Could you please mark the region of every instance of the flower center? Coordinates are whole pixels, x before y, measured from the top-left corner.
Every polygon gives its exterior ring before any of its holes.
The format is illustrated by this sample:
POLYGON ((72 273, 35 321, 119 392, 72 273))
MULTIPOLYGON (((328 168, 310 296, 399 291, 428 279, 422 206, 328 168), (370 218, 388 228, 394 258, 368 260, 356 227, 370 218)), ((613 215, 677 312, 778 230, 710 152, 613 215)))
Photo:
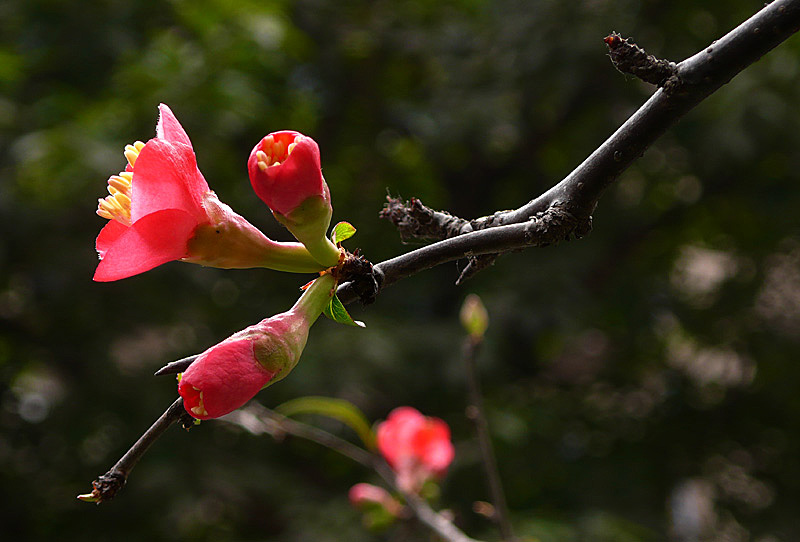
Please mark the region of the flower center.
POLYGON ((126 226, 131 226, 131 215, 130 211, 133 174, 133 168, 140 152, 146 144, 137 140, 134 144, 125 146, 124 154, 128 162, 126 170, 116 175, 112 175, 108 180, 108 191, 110 195, 104 198, 98 199, 98 207, 96 212, 99 216, 111 220, 115 220, 126 226))
POLYGON ((268 135, 261 141, 261 149, 256 152, 257 164, 261 171, 265 171, 269 167, 279 165, 286 160, 294 149, 300 136, 294 136, 291 143, 287 143, 281 140, 276 140, 273 135, 268 135))
POLYGON ((179 394, 183 397, 185 405, 189 408, 190 413, 199 418, 204 418, 208 417, 208 413, 204 405, 203 392, 198 387, 185 385, 182 382, 183 373, 176 374, 179 385, 179 394))
POLYGON ((197 399, 198 400, 198 404, 190 409, 192 413, 199 417, 208 417, 208 413, 204 406, 203 397, 203 392, 197 388, 193 386, 193 390, 199 392, 197 399))

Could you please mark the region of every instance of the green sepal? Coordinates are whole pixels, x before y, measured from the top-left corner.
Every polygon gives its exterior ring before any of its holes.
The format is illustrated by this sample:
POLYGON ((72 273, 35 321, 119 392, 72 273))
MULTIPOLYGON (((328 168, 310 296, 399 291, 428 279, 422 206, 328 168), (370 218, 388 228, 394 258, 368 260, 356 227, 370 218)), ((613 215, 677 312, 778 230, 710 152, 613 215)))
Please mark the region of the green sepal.
POLYGON ((331 239, 334 244, 339 244, 353 236, 357 232, 356 228, 349 223, 344 221, 343 221, 336 224, 333 229, 331 235, 331 239))
POLYGON ((376 438, 366 417, 356 406, 346 400, 319 396, 308 396, 294 399, 279 405, 275 410, 284 416, 289 417, 300 414, 315 414, 325 416, 340 421, 355 431, 368 450, 376 450, 376 438))
POLYGON ((353 320, 335 293, 323 311, 323 314, 335 322, 356 327, 366 327, 365 322, 353 320))

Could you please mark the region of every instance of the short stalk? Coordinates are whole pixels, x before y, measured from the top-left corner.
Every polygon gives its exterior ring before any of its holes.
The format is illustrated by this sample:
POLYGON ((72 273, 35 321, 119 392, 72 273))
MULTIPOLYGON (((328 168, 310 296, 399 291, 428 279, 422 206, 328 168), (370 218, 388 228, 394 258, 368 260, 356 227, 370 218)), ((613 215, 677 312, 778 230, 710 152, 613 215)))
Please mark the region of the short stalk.
POLYGON ((318 263, 327 267, 333 267, 338 265, 341 251, 331 240, 324 236, 321 236, 314 240, 304 239, 303 243, 308 252, 313 256, 318 263))
POLYGON ((289 243, 282 242, 275 245, 271 250, 267 252, 264 262, 264 267, 278 271, 293 272, 306 272, 311 273, 320 271, 326 267, 330 267, 337 264, 327 265, 321 261, 302 244, 293 242, 289 243))
POLYGON ((337 283, 336 279, 330 274, 324 274, 315 280, 309 285, 292 308, 291 312, 302 314, 307 320, 309 325, 313 324, 329 303, 335 291, 337 283))

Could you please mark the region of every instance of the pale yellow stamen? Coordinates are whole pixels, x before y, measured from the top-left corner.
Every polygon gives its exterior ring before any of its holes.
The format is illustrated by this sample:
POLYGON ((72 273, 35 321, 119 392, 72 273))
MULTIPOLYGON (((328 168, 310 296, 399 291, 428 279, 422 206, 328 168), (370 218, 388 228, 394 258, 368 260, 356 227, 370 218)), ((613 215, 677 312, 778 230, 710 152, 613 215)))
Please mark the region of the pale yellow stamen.
POLYGON ((133 145, 127 145, 125 148, 124 154, 127 160, 131 167, 133 167, 138 156, 142 148, 144 148, 145 145, 146 144, 140 141, 136 141, 133 145))
POLYGON ((284 162, 296 147, 298 140, 300 136, 296 136, 294 140, 287 145, 282 141, 275 141, 274 136, 269 135, 262 141, 260 149, 256 153, 257 165, 261 171, 266 171, 268 167, 277 166, 284 162))
POLYGON ((192 386, 194 390, 200 392, 199 397, 199 402, 197 406, 191 408, 190 411, 194 414, 198 416, 207 417, 209 412, 204 408, 203 399, 203 392, 199 390, 199 388, 192 386))
MULTIPOLYGON (((108 191, 110 195, 98 201, 97 215, 110 220, 115 220, 126 226, 131 226, 131 204, 133 171, 124 171, 112 176, 108 179, 108 191)), ((129 164, 133 167, 139 154, 145 143, 138 141, 131 145, 127 145, 124 153, 129 164)))

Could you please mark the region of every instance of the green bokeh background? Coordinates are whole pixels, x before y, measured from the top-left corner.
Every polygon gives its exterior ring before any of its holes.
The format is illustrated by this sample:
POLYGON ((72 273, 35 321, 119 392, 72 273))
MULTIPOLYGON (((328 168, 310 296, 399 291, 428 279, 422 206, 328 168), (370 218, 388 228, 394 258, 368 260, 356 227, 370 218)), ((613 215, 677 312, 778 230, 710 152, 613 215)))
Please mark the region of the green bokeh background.
MULTIPOLYGON (((601 39, 615 29, 658 55, 678 61, 701 49, 762 7, 758 1, 557 0, 185 1, 158 2, 6 0, 0 4, 0 516, 3 534, 15 540, 291 541, 426 540, 429 533, 413 524, 380 535, 367 532, 345 496, 352 483, 379 480, 363 468, 311 443, 251 436, 223 422, 206 423, 188 433, 173 427, 148 453, 115 501, 98 507, 76 502, 177 395, 173 379, 150 376, 162 363, 201 351, 245 326, 290 307, 306 277, 259 270, 224 271, 174 263, 117 283, 93 284, 94 238, 105 221, 93 214, 108 177, 122 168, 124 144, 153 137, 158 103, 169 103, 192 139, 201 170, 219 197, 275 239, 289 239, 248 185, 245 165, 250 149, 265 133, 290 127, 317 139, 334 202, 334 220, 349 220, 359 231, 348 244, 376 262, 407 251, 390 224, 376 218, 388 191, 470 218, 521 205, 559 180, 591 152, 652 93, 652 88, 613 70, 601 39)), ((377 421, 398 405, 410 405, 450 423, 458 455, 442 487, 441 506, 452 509, 458 524, 475 537, 498 539, 490 522, 472 512, 472 502, 488 499, 473 433, 466 419, 458 308, 469 292, 481 295, 492 319, 479 363, 494 440, 517 534, 544 542, 693 540, 783 542, 800 539, 800 368, 797 363, 800 326, 800 41, 794 37, 736 78, 667 133, 607 192, 595 214, 595 232, 579 242, 507 255, 461 288, 454 286, 459 267, 445 264, 384 290, 374 305, 351 309, 366 331, 319 321, 300 364, 289 378, 258 396, 269 407, 306 394, 348 399, 377 421)), ((310 418, 347 439, 356 439, 344 426, 310 418)))

